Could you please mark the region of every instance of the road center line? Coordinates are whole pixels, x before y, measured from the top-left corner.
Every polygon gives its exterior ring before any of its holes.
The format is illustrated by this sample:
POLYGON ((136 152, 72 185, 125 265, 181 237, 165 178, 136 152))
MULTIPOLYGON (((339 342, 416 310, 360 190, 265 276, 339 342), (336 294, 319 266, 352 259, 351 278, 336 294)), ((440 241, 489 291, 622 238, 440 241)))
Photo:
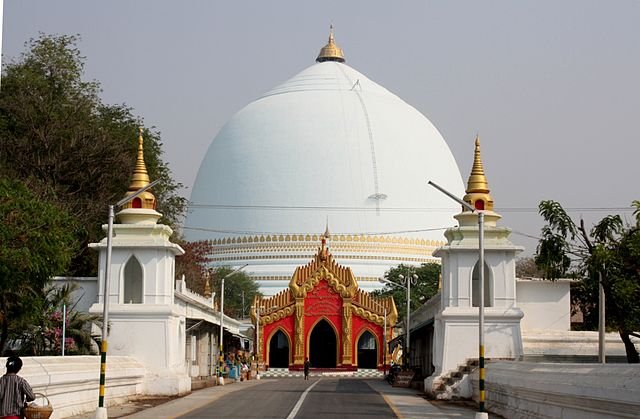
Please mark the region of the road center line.
POLYGON ((306 389, 300 397, 299 399, 286 419, 294 419, 307 395, 312 389, 313 387, 321 381, 321 379, 320 379, 314 383, 306 389))

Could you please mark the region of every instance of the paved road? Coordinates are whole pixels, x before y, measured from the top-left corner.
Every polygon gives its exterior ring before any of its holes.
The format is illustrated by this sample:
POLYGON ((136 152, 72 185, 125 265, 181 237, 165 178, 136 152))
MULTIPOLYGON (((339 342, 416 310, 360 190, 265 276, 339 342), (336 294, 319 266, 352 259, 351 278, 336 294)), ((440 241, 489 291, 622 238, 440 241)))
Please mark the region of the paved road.
MULTIPOLYGON (((420 419, 428 418, 475 419, 475 410, 466 403, 429 402, 418 392, 412 389, 392 387, 380 379, 362 379, 327 377, 313 377, 308 381, 297 379, 282 379, 254 380, 206 388, 155 406, 147 406, 145 400, 109 407, 109 417, 127 417, 127 419, 159 419, 183 417, 188 418, 280 418, 285 419, 337 417, 354 418, 383 418, 420 419)), ((89 412, 72 419, 94 419, 96 412, 89 412)), ((497 418, 490 414, 490 418, 497 418)))
POLYGON ((230 393, 205 406, 184 414, 184 418, 294 418, 298 419, 309 418, 395 418, 396 415, 381 395, 372 389, 365 380, 332 378, 319 378, 306 381, 289 379, 275 381, 267 385, 262 385, 251 388, 250 392, 230 393))

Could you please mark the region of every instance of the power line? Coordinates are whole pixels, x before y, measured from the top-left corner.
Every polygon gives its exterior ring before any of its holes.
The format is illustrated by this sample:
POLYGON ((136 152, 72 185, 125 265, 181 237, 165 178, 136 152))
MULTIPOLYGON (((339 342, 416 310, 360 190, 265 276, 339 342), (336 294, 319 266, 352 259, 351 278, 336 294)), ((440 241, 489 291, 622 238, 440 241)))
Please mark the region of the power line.
POLYGON ((512 232, 513 234, 529 238, 534 239, 539 241, 542 238, 533 235, 521 232, 516 230, 512 230, 512 232))
MULTIPOLYGON (((290 210, 312 210, 335 211, 396 212, 449 212, 459 210, 459 207, 384 207, 377 208, 373 207, 328 206, 306 206, 284 205, 243 205, 207 204, 191 203, 188 208, 199 209, 226 210, 226 209, 247 210, 273 210, 277 211, 290 210)), ((563 209, 567 212, 631 212, 636 209, 632 207, 568 207, 563 209)), ((495 212, 504 213, 539 213, 538 207, 498 207, 495 212)))
MULTIPOLYGON (((228 234, 255 235, 308 235, 311 233, 272 232, 264 231, 234 230, 227 230, 196 227, 182 227, 182 229, 186 230, 210 232, 228 234)), ((346 233, 339 233, 331 234, 336 236, 341 235, 363 235, 367 236, 388 235, 394 234, 417 233, 435 231, 444 231, 452 226, 448 226, 446 227, 442 227, 422 229, 389 231, 385 232, 368 232, 346 233)), ((319 236, 321 233, 317 233, 319 236)))

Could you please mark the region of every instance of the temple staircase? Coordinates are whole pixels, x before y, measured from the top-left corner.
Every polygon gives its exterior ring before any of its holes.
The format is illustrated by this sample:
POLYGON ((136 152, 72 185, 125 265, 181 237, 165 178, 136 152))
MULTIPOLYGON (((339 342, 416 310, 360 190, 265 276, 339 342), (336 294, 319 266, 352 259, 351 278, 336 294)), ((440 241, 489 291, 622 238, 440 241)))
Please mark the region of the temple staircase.
POLYGON ((479 367, 479 363, 478 359, 468 359, 466 363, 459 365, 457 369, 451 371, 435 379, 430 389, 426 389, 427 394, 431 399, 446 400, 459 400, 471 398, 472 387, 468 377, 473 371, 479 367))

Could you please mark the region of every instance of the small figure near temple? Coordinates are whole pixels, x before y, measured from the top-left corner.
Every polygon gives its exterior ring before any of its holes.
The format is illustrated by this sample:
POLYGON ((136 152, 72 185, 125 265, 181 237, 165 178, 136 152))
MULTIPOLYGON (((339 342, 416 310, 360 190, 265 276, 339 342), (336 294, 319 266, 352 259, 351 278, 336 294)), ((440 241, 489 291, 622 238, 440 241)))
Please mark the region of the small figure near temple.
POLYGON ((309 376, 310 362, 308 358, 308 357, 305 358, 304 367, 304 379, 306 380, 310 379, 308 378, 309 376))

